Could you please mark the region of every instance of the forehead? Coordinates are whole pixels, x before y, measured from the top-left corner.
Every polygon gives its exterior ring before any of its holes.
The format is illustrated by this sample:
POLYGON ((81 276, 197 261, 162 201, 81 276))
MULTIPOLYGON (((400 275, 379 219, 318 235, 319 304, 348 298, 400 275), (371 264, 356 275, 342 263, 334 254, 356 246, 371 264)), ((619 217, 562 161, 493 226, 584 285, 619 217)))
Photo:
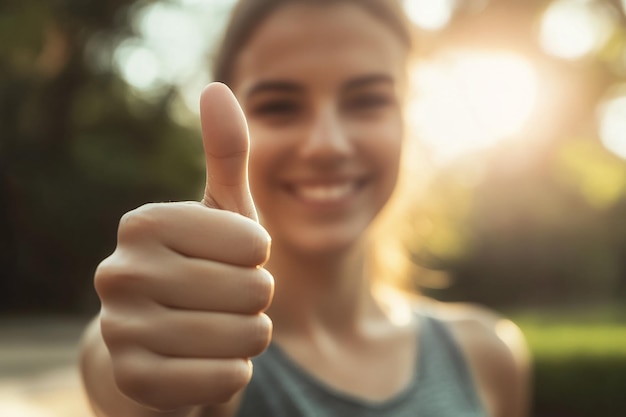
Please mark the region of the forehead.
POLYGON ((393 31, 384 23, 359 6, 351 4, 317 5, 294 3, 279 9, 269 16, 256 30, 237 58, 234 77, 234 88, 239 91, 244 90, 260 80, 269 79, 284 79, 304 83, 339 83, 343 80, 371 73, 385 74, 394 79, 402 77, 407 53, 406 48, 393 31))

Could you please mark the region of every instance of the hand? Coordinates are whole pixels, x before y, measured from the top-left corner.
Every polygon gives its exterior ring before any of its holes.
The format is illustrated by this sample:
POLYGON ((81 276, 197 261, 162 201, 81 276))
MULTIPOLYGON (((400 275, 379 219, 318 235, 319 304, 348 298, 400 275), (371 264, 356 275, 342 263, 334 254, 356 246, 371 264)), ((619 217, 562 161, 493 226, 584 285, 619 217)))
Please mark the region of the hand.
POLYGON ((227 401, 246 386, 253 372, 248 358, 259 354, 268 346, 271 336, 271 320, 263 313, 269 305, 273 294, 273 277, 262 267, 269 257, 270 236, 259 224, 248 184, 247 169, 249 143, 245 118, 234 96, 223 84, 213 83, 203 91, 200 104, 203 138, 207 167, 207 182, 202 202, 148 204, 124 215, 120 221, 117 246, 113 254, 100 264, 95 274, 95 284, 102 306, 100 316, 101 332, 110 354, 116 383, 123 394, 141 404, 157 410, 171 410, 189 406, 219 404, 227 401))

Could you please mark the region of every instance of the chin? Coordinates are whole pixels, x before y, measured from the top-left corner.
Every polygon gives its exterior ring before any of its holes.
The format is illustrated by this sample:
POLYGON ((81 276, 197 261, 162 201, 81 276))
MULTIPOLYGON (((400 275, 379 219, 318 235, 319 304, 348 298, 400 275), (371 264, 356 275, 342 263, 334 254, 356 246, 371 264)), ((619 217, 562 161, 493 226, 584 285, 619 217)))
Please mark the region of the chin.
POLYGON ((284 243, 289 249, 298 253, 303 257, 320 258, 335 257, 350 253, 357 247, 361 245, 365 237, 365 228, 360 228, 351 231, 334 229, 322 230, 318 229, 307 233, 302 233, 295 236, 285 237, 284 243))

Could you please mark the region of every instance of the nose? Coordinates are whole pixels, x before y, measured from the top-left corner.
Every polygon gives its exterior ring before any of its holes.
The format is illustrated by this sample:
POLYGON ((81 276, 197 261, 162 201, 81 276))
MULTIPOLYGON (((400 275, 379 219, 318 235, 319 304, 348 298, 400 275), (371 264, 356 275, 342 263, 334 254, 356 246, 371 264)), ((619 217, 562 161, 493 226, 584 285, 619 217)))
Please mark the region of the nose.
POLYGON ((302 158, 314 160, 322 162, 335 162, 344 159, 349 156, 353 149, 351 139, 346 124, 342 122, 341 116, 337 108, 333 104, 329 103, 319 108, 312 116, 309 125, 305 133, 305 137, 300 148, 300 154, 302 158))

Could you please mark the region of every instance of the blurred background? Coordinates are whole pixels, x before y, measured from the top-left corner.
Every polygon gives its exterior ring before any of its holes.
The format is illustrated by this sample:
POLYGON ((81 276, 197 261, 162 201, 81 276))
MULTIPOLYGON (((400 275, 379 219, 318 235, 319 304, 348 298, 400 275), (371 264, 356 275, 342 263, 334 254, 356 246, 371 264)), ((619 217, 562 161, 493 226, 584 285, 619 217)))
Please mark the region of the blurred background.
MULTIPOLYGON (((419 34, 419 56, 410 73, 414 83, 407 115, 410 128, 405 161, 404 201, 409 208, 402 239, 418 269, 412 286, 438 299, 479 302, 512 317, 526 333, 535 360, 534 417, 626 416, 626 182, 626 0, 405 0, 405 7, 419 34)), ((198 94, 210 79, 210 60, 233 0, 50 0, 2 0, 0 6, 0 415, 4 417, 88 417, 75 369, 76 347, 82 327, 99 308, 91 283, 96 264, 113 251, 118 219, 123 213, 146 202, 199 199, 205 178, 198 120, 198 94)))

